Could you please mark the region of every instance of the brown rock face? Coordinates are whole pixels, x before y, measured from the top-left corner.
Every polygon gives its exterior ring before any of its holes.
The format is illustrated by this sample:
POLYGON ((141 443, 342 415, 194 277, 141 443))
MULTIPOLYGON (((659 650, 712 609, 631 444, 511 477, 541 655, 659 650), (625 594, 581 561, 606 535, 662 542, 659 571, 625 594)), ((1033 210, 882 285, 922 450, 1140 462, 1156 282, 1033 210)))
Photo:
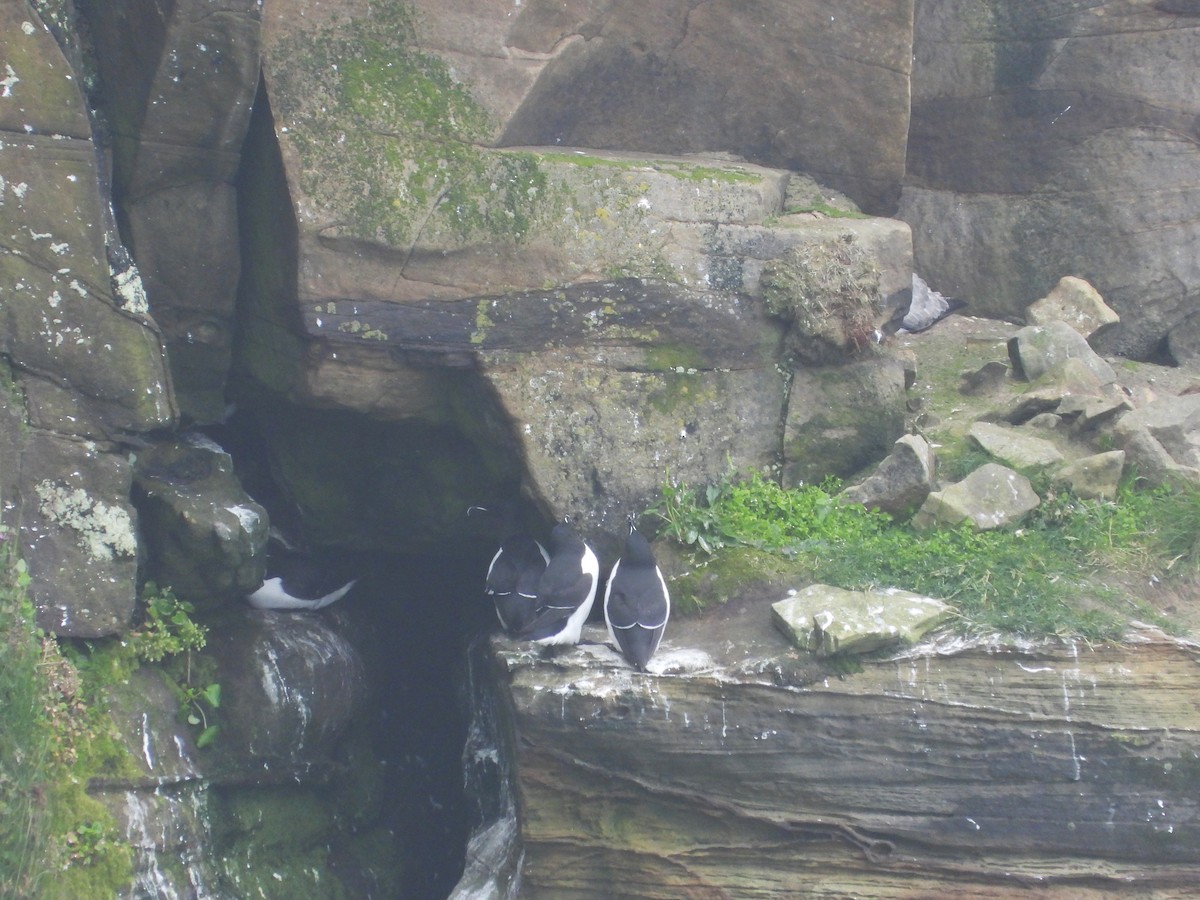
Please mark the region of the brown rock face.
POLYGON ((887 215, 895 207, 906 139, 913 8, 911 0, 865 4, 845 2, 810 4, 771 2, 762 4, 669 2, 652 4, 619 0, 599 3, 527 3, 505 37, 508 52, 551 57, 503 130, 502 144, 561 144, 677 153, 720 149, 734 152, 763 164, 807 172, 850 195, 867 210, 887 215))
POLYGON ((148 0, 118 4, 89 4, 88 20, 99 65, 102 101, 113 131, 114 197, 125 233, 139 265, 155 318, 164 330, 177 393, 183 412, 204 423, 220 419, 233 339, 233 306, 241 267, 234 179, 258 81, 261 3, 251 0, 181 0, 168 6, 148 0))
POLYGON ((1096 4, 1067 8, 1059 4, 980 3, 969 5, 926 2, 917 4, 912 113, 907 180, 899 215, 914 226, 918 267, 939 290, 970 300, 974 313, 1018 316, 1028 303, 1046 294, 1063 275, 1081 275, 1094 285, 1123 320, 1102 337, 1104 349, 1138 356, 1151 353, 1165 333, 1194 310, 1200 286, 1200 265, 1193 251, 1199 229, 1194 212, 1200 202, 1200 153, 1195 136, 1200 90, 1193 74, 1200 63, 1200 20, 1162 3, 1096 4))
POLYGON ((802 654, 767 641, 746 644, 744 618, 719 629, 722 646, 701 644, 700 629, 667 635, 654 675, 634 673, 605 648, 581 648, 551 664, 501 647, 510 672, 520 746, 518 770, 525 856, 522 897, 572 898, 627 895, 647 898, 829 896, 918 897, 958 892, 1003 897, 1032 882, 1052 897, 1085 897, 1126 890, 1131 879, 1146 896, 1171 896, 1197 874, 1198 836, 1191 788, 1199 742, 1194 649, 1156 640, 1135 646, 1090 648, 1070 643, 978 647, 944 657, 946 647, 928 646, 886 661, 867 662, 857 675, 821 678, 802 654))
POLYGON ((0 349, 6 434, 0 468, 5 518, 21 527, 22 553, 29 566, 39 625, 63 636, 94 637, 119 632, 128 626, 134 610, 136 574, 136 513, 129 504, 130 470, 126 452, 109 441, 174 424, 176 413, 159 330, 151 320, 134 270, 116 271, 110 261, 120 249, 102 188, 103 177, 77 72, 40 19, 24 2, 0 7, 0 54, 4 71, 0 93, 0 144, 3 154, 0 200, 4 226, 0 244, 0 349))

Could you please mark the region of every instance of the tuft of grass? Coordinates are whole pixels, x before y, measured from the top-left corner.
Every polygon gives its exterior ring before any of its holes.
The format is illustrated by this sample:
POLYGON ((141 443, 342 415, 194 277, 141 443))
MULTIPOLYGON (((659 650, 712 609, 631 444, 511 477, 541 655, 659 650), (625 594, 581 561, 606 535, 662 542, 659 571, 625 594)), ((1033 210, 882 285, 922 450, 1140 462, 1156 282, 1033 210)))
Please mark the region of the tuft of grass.
POLYGON ((0 897, 33 896, 38 879, 45 873, 49 836, 46 821, 46 789, 53 773, 52 732, 45 710, 45 686, 38 669, 42 654, 40 638, 34 624, 34 611, 25 590, 30 580, 22 560, 14 558, 11 535, 0 529, 0 897))
POLYGON ((841 485, 835 481, 788 490, 757 473, 741 480, 730 474, 704 488, 668 483, 663 486, 660 501, 647 512, 663 522, 663 533, 718 569, 722 557, 747 547, 792 560, 799 574, 848 589, 894 586, 945 599, 957 607, 965 630, 1041 635, 1075 636, 1090 640, 1118 639, 1132 616, 1171 628, 1169 621, 1105 585, 1105 573, 1193 575, 1200 569, 1200 488, 1179 486, 1149 491, 1137 490, 1135 478, 1126 479, 1116 501, 1083 500, 1062 489, 1043 488, 1043 504, 1021 528, 980 532, 968 526, 923 532, 836 497, 841 485))
POLYGON ((29 575, 9 532, 0 525, 0 897, 53 899, 89 896, 116 896, 132 879, 131 849, 120 841, 112 815, 84 789, 89 778, 107 768, 112 755, 122 753, 111 734, 111 724, 101 707, 88 702, 86 689, 75 666, 60 653, 56 640, 37 629, 34 608, 28 594, 29 575))
POLYGON ((798 246, 764 265, 761 281, 764 304, 770 313, 790 323, 787 340, 789 353, 799 360, 813 365, 842 361, 872 345, 875 321, 882 309, 879 266, 874 254, 863 246, 852 233, 847 233, 831 239, 798 246))

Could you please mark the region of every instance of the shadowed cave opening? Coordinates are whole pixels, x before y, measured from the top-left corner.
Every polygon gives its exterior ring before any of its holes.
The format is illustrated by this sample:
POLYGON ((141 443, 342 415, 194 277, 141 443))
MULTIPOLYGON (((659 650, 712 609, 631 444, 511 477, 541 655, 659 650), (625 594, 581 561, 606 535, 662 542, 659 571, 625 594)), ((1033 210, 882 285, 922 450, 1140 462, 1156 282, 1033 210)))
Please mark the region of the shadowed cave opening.
MULTIPOLYGON (((312 549, 313 557, 358 580, 350 595, 319 612, 274 612, 267 615, 318 615, 353 644, 365 664, 369 692, 334 754, 339 764, 369 768, 361 780, 371 785, 366 804, 377 810, 349 830, 368 827, 391 838, 378 850, 400 858, 402 889, 398 895, 380 888, 378 874, 351 853, 332 848, 333 866, 344 886, 363 897, 445 898, 463 873, 466 848, 471 832, 502 814, 503 780, 496 771, 473 771, 464 756, 470 726, 481 712, 472 706, 493 695, 495 684, 480 687, 472 659, 496 624, 494 612, 483 596, 483 577, 498 540, 497 522, 457 507, 446 514, 457 537, 426 545, 417 539, 392 553, 368 539, 310 518, 295 498, 303 489, 282 482, 278 475, 282 420, 295 418, 303 423, 309 449, 327 442, 362 450, 364 459, 381 459, 376 443, 385 434, 395 447, 397 425, 337 411, 314 411, 278 404, 267 428, 261 415, 239 409, 225 427, 209 429, 231 454, 242 486, 271 512, 273 522, 312 549)), ((403 512, 387 505, 389 492, 381 491, 384 508, 373 507, 363 494, 352 497, 356 516, 374 532, 388 520, 401 532, 420 521, 394 522, 403 512)), ((401 456, 370 470, 374 479, 392 477, 401 485, 414 475, 401 456)), ((323 480, 323 473, 287 466, 288 478, 323 480)), ((496 760, 490 745, 482 755, 496 760)))
MULTIPOLYGON (((525 473, 511 425, 489 385, 469 360, 389 347, 379 349, 426 390, 410 413, 349 409, 310 395, 304 370, 320 355, 371 365, 353 346, 307 337, 299 315, 296 223, 269 105, 260 81, 237 181, 242 267, 226 397, 235 409, 225 424, 204 429, 232 455, 240 483, 270 514, 272 526, 359 583, 344 599, 319 613, 351 642, 366 664, 369 694, 337 752, 352 765, 372 766, 368 803, 380 809, 371 826, 391 836, 377 851, 403 858, 402 897, 445 898, 462 876, 469 834, 512 807, 500 795, 506 788, 496 771, 464 761, 465 747, 474 746, 482 760, 498 759, 490 746, 479 750, 477 720, 497 692, 475 662, 482 641, 497 621, 483 594, 485 572, 506 527, 505 516, 467 516, 470 505, 517 510, 525 526, 548 531, 536 501, 521 497, 525 473), (366 760, 345 749, 356 740, 371 748, 366 760)), ((360 897, 390 897, 374 883, 370 865, 347 855, 337 874, 360 897)))

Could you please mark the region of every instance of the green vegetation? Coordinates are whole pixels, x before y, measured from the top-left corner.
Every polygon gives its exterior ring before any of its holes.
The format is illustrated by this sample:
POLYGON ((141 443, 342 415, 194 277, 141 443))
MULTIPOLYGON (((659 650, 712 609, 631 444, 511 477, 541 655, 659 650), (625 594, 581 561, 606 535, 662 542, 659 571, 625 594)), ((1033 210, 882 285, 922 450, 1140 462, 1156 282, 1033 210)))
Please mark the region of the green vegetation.
POLYGON ((807 213, 816 213, 831 218, 866 219, 872 217, 857 210, 840 208, 825 202, 818 201, 810 204, 789 206, 784 210, 784 215, 793 215, 807 213))
POLYGON ((844 234, 833 239, 796 246, 781 258, 769 262, 764 268, 761 281, 764 301, 769 312, 791 323, 788 334, 788 349, 796 358, 809 363, 822 364, 839 361, 871 345, 876 319, 882 308, 879 267, 873 255, 859 243, 853 234, 844 234))
POLYGON ((23 561, 16 557, 11 535, 0 526, 0 897, 67 898, 113 896, 131 879, 130 849, 120 841, 111 814, 84 790, 89 776, 119 768, 123 753, 104 714, 87 700, 88 688, 74 666, 60 654, 56 642, 36 628, 34 609, 27 592, 30 579, 23 561))
POLYGON ((195 740, 198 748, 206 747, 216 738, 219 726, 209 720, 209 715, 220 707, 220 683, 213 682, 203 685, 194 682, 192 652, 204 649, 208 629, 192 620, 193 605, 177 598, 170 588, 161 588, 149 581, 142 592, 145 609, 142 625, 130 633, 126 646, 139 661, 165 662, 163 670, 169 685, 180 703, 180 714, 191 726, 201 728, 195 740))
POLYGON ((33 625, 33 610, 25 591, 29 578, 22 561, 12 559, 8 533, 0 533, 0 615, 0 896, 31 896, 48 851, 43 795, 53 767, 51 726, 44 708, 46 689, 37 669, 41 658, 41 641, 33 625))
POLYGON ((1192 574, 1200 570, 1200 490, 1185 486, 1139 491, 1133 478, 1126 479, 1115 502, 1091 501, 1043 486, 1043 504, 1020 529, 978 532, 969 527, 920 532, 881 513, 837 500, 838 482, 789 490, 756 473, 745 480, 729 476, 703 489, 665 484, 658 504, 648 511, 663 521, 665 534, 690 549, 697 562, 707 558, 706 568, 719 571, 727 564, 744 575, 748 564, 769 577, 786 570, 789 575, 852 589, 895 586, 946 599, 957 607, 965 630, 998 630, 1020 634, 1076 636, 1094 640, 1116 639, 1132 617, 1171 627, 1161 617, 1105 585, 1105 576, 1192 574))

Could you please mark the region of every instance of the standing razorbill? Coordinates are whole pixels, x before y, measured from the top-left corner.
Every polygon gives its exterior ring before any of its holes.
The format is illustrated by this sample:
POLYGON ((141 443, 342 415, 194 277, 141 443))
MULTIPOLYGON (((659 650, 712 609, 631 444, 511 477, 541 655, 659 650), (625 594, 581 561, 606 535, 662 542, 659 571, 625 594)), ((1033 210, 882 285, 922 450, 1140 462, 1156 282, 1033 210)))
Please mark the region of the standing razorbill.
MULTIPOLYGON (((549 561, 549 555, 543 546, 531 536, 517 529, 515 510, 508 505, 501 505, 499 512, 506 535, 490 562, 485 579, 485 595, 492 601, 502 628, 510 635, 516 635, 531 623, 537 608, 537 585, 549 561)), ((492 512, 488 507, 472 506, 467 511, 468 517, 473 511, 492 512)))
POLYGON ((579 642, 582 628, 590 613, 597 591, 599 566, 597 558, 592 550, 565 521, 553 529, 550 540, 549 562, 538 583, 537 591, 538 603, 534 619, 520 632, 519 637, 548 646, 575 644, 579 642))
POLYGON ((491 560, 485 582, 485 593, 492 599, 502 628, 510 635, 518 634, 530 625, 537 611, 539 582, 548 565, 550 558, 544 547, 528 534, 518 533, 506 538, 491 560))
POLYGON ((632 519, 624 550, 611 572, 604 597, 604 614, 611 640, 631 665, 643 672, 662 639, 670 612, 670 602, 668 589, 646 538, 635 529, 632 519))

